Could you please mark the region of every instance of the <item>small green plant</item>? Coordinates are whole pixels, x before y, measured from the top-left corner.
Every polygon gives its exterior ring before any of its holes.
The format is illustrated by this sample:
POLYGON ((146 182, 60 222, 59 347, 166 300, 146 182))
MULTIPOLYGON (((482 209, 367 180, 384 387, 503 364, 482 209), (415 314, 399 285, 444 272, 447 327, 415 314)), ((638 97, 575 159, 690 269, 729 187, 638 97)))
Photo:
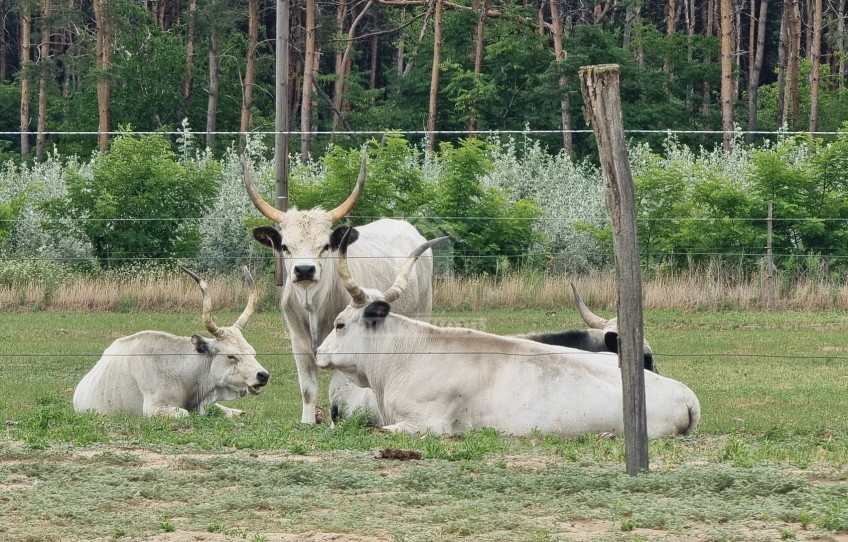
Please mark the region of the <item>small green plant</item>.
POLYGON ((176 529, 175 525, 169 520, 162 520, 159 524, 159 529, 163 531, 164 532, 174 532, 176 529))

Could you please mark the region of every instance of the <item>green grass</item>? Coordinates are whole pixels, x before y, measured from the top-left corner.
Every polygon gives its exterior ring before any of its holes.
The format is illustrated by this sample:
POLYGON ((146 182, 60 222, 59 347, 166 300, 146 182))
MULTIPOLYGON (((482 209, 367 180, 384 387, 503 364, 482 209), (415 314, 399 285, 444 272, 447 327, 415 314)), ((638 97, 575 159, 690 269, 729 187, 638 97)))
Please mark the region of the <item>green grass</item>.
MULTIPOLYGON (((17 313, 0 315, 0 414, 4 422, 0 443, 0 540, 126 540, 175 535, 170 540, 190 539, 193 533, 216 533, 234 540, 278 540, 279 533, 344 533, 394 540, 568 540, 576 530, 595 525, 592 540, 805 540, 848 532, 848 325, 848 315, 834 312, 722 312, 653 310, 646 313, 646 332, 662 373, 690 385, 702 402, 702 420, 696 435, 650 442, 651 473, 635 477, 624 475, 624 442, 587 435, 571 440, 539 433, 524 439, 506 438, 486 429, 455 437, 389 435, 352 422, 336 427, 299 425, 300 403, 294 366, 280 314, 271 310, 255 314, 245 332, 273 377, 261 395, 226 403, 248 413, 236 420, 213 414, 176 420, 73 413, 71 391, 115 337, 144 329, 162 329, 179 334, 204 333, 198 313, 17 313), (418 450, 423 460, 404 462, 374 459, 374 452, 386 448, 418 450)), ((526 310, 438 312, 433 320, 450 325, 468 325, 503 334, 582 327, 576 314, 526 310)), ((215 314, 221 324, 236 319, 236 311, 215 314)), ((326 405, 327 375, 322 375, 322 402, 326 405)))

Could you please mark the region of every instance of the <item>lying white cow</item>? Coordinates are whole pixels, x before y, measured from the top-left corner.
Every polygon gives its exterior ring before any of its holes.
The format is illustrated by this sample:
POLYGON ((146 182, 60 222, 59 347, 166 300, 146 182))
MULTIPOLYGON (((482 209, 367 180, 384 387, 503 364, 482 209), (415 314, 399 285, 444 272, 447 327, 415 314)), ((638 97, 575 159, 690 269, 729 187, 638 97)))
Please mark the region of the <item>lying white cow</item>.
POLYGON ((220 328, 216 325, 212 316, 211 299, 206 282, 188 269, 183 269, 197 281, 203 294, 203 319, 206 329, 216 338, 207 339, 197 335, 182 337, 159 331, 143 331, 115 340, 104 352, 100 360, 81 380, 74 393, 73 404, 76 412, 95 411, 101 413, 125 412, 147 416, 182 417, 195 410, 202 415, 208 406, 220 408, 227 417, 243 414, 241 410, 220 405, 216 401, 236 399, 249 393, 256 395, 269 379, 269 374, 255 359, 255 350, 243 337, 243 328, 254 311, 257 295, 252 277, 245 266, 244 271, 249 290, 247 306, 232 326, 220 328))
MULTIPOLYGON (((386 430, 398 432, 447 434, 460 433, 473 428, 491 427, 508 434, 527 435, 535 430, 567 436, 577 436, 587 432, 623 433, 622 385, 617 356, 549 345, 515 337, 504 337, 469 329, 438 327, 392 313, 390 303, 403 292, 403 283, 397 283, 383 295, 385 300, 369 301, 342 264, 339 273, 353 299, 348 307, 336 318, 334 329, 317 350, 317 366, 342 371, 352 383, 373 389, 386 430)), ((693 391, 680 382, 646 371, 645 376, 648 436, 655 437, 685 434, 695 429, 700 417, 700 404, 693 391)))

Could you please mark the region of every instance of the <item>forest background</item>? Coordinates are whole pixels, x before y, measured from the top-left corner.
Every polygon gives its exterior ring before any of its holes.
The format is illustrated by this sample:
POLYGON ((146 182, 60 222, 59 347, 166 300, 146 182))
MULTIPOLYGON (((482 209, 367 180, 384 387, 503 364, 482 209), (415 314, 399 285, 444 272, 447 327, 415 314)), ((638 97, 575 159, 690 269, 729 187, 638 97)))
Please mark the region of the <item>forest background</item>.
MULTIPOLYGON (((848 112, 845 86, 848 68, 845 0, 555 1, 514 2, 425 0, 307 1, 291 3, 289 112, 292 162, 290 189, 294 206, 333 205, 349 192, 358 167, 358 146, 370 142, 367 191, 352 220, 361 223, 382 215, 408 218, 427 236, 448 233, 455 241, 448 272, 499 275, 516 268, 579 274, 611 267, 611 236, 591 131, 584 120, 577 71, 583 65, 613 63, 620 65, 622 106, 636 188, 640 246, 649 275, 726 264, 742 279, 763 273, 768 224, 777 264, 786 280, 812 275, 844 283, 848 241, 848 135, 841 131, 848 112)), ((258 255, 248 230, 259 222, 243 191, 239 158, 243 154, 266 197, 273 193, 274 60, 276 51, 276 1, 5 0, 0 3, 4 25, 0 46, 0 123, 15 129, 0 133, 4 163, 0 176, 0 281, 6 283, 71 273, 98 273, 144 262, 152 266, 188 261, 203 271, 230 272, 249 259, 270 262, 269 254, 258 255)))

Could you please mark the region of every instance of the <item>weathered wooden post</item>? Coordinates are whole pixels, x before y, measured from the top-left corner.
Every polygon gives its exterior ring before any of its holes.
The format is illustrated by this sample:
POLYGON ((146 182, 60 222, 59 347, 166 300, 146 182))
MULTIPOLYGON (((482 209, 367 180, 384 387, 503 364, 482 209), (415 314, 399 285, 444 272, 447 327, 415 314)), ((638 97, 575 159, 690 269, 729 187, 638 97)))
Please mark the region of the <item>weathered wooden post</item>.
MULTIPOLYGON (((277 0, 277 7, 276 20, 277 31, 275 64, 276 74, 275 89, 276 93, 275 102, 275 132, 276 190, 275 207, 282 211, 288 211, 288 177, 289 163, 288 159, 289 131, 288 99, 289 91, 289 74, 290 0, 277 0)), ((275 282, 277 286, 283 286, 286 274, 282 257, 279 253, 275 258, 275 282)))
POLYGON ((581 67, 579 71, 587 121, 592 125, 599 151, 599 157, 605 181, 607 207, 611 215, 618 284, 618 317, 621 377, 622 377, 626 468, 628 474, 635 475, 648 469, 648 446, 643 355, 643 326, 640 254, 638 245, 633 184, 623 127, 619 87, 619 65, 597 65, 581 67))

